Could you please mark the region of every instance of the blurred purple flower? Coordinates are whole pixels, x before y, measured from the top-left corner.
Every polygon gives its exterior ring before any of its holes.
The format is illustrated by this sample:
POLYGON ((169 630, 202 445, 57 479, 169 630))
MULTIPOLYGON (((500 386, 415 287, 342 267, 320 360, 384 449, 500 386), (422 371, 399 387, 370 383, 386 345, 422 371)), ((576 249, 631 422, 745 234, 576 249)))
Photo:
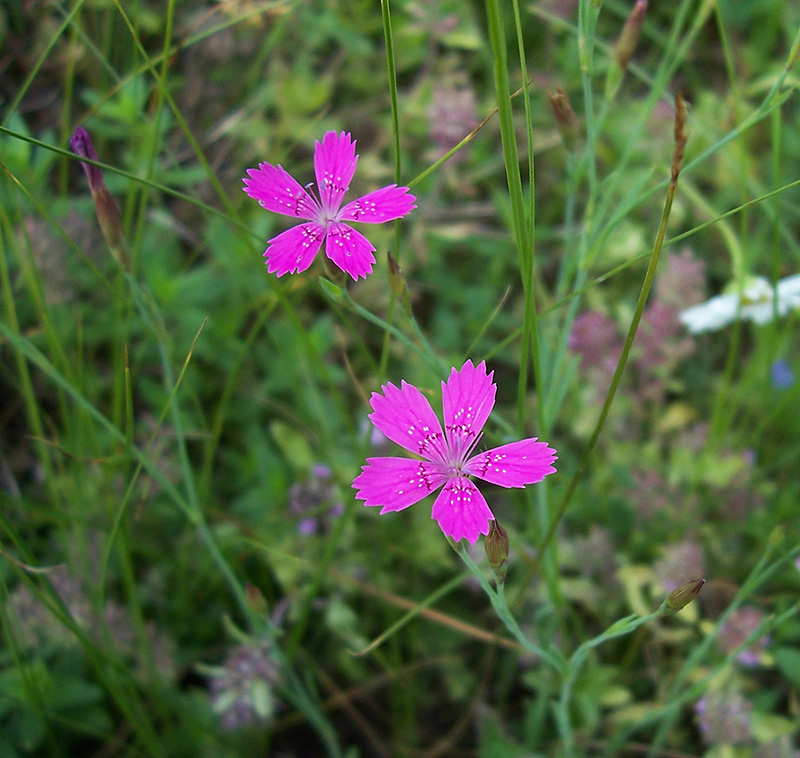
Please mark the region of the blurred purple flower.
POLYGON ((750 719, 751 703, 740 694, 735 692, 714 692, 706 695, 697 701, 694 707, 696 722, 706 745, 715 745, 719 744, 732 745, 746 744, 751 740, 750 719))
POLYGON ((690 248, 686 247, 679 253, 667 255, 659 271, 655 284, 655 299, 679 311, 702 302, 706 300, 707 287, 704 262, 695 258, 690 248))
MULTIPOLYGON (((444 153, 454 147, 478 125, 477 103, 474 91, 470 86, 460 86, 448 82, 436 84, 433 89, 432 100, 428 113, 430 124, 430 138, 439 152, 444 153)), ((466 146, 449 160, 461 162, 466 158, 466 146)))
POLYGON ((792 744, 790 735, 785 735, 760 745, 753 753, 753 758, 800 758, 800 750, 795 749, 792 744))
POLYGON ((237 645, 221 665, 207 669, 210 673, 209 693, 213 710, 221 716, 223 728, 234 729, 251 724, 268 722, 275 712, 278 702, 274 695, 274 690, 282 678, 278 669, 271 657, 271 640, 266 639, 237 645))
MULTIPOLYGON (((746 606, 733 611, 719 631, 717 642, 719 649, 723 654, 728 655, 741 646, 756 630, 764 619, 765 615, 761 609, 753 606, 746 606)), ((736 656, 736 660, 743 665, 750 667, 759 665, 761 661, 761 652, 769 645, 770 638, 764 634, 739 652, 736 656)))
POLYGON ((662 550, 664 557, 655 564, 654 571, 665 592, 670 593, 683 583, 691 579, 702 578, 706 573, 705 559, 701 547, 689 539, 673 545, 665 546, 662 550))
POLYGON ((305 537, 318 533, 322 529, 328 526, 329 521, 336 518, 344 512, 344 505, 338 498, 338 492, 330 468, 322 464, 317 464, 312 467, 310 474, 305 480, 292 485, 289 491, 288 503, 290 512, 296 516, 301 517, 297 526, 298 532, 305 537))
POLYGON ((790 388, 795 382, 795 374, 789 363, 784 359, 779 359, 773 362, 771 369, 771 381, 774 388, 782 390, 790 388))
POLYGON ((605 386, 598 387, 598 391, 604 391, 612 376, 621 354, 623 342, 618 333, 617 327, 613 320, 604 313, 597 311, 587 311, 578 315, 574 320, 568 340, 568 348, 580 357, 581 370, 587 372, 592 383, 605 386))
POLYGON ((319 522, 313 518, 302 518, 297 527, 298 533, 304 536, 310 536, 317 533, 319 529, 319 522))

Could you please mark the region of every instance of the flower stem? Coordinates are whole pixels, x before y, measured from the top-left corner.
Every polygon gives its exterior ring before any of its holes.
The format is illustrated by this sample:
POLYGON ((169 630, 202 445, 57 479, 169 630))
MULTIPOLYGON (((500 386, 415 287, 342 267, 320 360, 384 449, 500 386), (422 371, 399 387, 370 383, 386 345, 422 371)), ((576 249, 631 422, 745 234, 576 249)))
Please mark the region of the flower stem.
POLYGON ((532 573, 537 570, 541 562, 543 552, 553 537, 566 509, 570 502, 606 421, 624 370, 654 278, 667 227, 685 151, 687 136, 685 129, 686 107, 682 97, 679 93, 676 97, 675 147, 666 199, 656 239, 625 342, 599 417, 591 437, 579 460, 578 464, 564 496, 545 536, 540 545, 533 563, 532 573))

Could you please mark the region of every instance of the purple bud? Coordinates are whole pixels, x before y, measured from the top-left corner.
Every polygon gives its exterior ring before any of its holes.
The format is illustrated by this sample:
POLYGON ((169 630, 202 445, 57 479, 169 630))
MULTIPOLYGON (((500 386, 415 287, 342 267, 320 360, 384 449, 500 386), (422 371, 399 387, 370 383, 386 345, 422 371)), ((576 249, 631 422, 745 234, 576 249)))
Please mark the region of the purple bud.
MULTIPOLYGON (((73 152, 80 157, 87 158, 94 161, 98 161, 99 157, 93 145, 90 135, 84 128, 79 126, 75 130, 74 134, 70 139, 70 146, 73 152)), ((93 195, 104 186, 102 171, 100 167, 81 161, 81 165, 85 172, 93 195)))
MULTIPOLYGON (((101 230, 113 254, 123 265, 127 264, 123 241, 122 226, 119 209, 113 198, 105 187, 101 167, 81 161, 81 165, 87 177, 91 193, 95 203, 96 211, 101 230)), ((77 127, 70 141, 70 147, 77 156, 97 161, 98 156, 88 132, 82 127, 77 127)))

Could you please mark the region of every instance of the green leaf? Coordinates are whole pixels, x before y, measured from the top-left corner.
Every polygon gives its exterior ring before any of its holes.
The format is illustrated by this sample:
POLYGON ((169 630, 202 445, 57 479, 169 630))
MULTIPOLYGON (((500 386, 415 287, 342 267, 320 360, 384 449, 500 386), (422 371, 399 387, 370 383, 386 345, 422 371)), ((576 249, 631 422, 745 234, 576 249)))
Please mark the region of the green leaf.
POLYGON ((780 648, 775 652, 774 656, 776 664, 779 669, 784 675, 795 687, 800 688, 800 651, 792 648, 780 648))
POLYGON ((310 447, 303 435, 286 424, 275 420, 270 425, 270 430, 281 451, 288 461, 300 470, 310 470, 314 463, 314 457, 310 447))
POLYGON ((340 287, 339 287, 329 280, 321 277, 319 277, 318 282, 323 292, 333 303, 340 304, 344 302, 345 298, 340 287))

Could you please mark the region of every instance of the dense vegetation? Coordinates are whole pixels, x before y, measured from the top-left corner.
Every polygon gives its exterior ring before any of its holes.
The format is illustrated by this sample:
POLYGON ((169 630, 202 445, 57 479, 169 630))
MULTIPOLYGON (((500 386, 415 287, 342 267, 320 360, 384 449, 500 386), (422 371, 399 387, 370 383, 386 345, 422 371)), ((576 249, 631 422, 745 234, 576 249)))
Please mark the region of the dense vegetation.
POLYGON ((790 0, 639 0, 393 0, 165 0, 25 0, 0 4, 0 756, 22 756, 557 756, 689 756, 795 758, 800 704, 800 462, 800 138, 798 104, 800 7, 790 0), (474 453, 535 436, 557 450, 556 472, 523 489, 476 482, 509 540, 509 554, 494 528, 488 548, 447 539, 431 516, 433 495, 398 513, 366 508, 351 485, 368 457, 407 455, 369 422, 371 393, 408 381, 441 413, 443 382, 469 360, 494 372, 497 398, 474 453), (246 169, 279 164, 315 197, 314 146, 328 132, 352 134, 360 159, 345 203, 391 184, 410 188, 418 207, 390 224, 354 224, 376 249, 373 273, 354 281, 320 251, 310 269, 278 277, 263 264, 268 241, 298 222, 265 210, 242 190, 246 169))

